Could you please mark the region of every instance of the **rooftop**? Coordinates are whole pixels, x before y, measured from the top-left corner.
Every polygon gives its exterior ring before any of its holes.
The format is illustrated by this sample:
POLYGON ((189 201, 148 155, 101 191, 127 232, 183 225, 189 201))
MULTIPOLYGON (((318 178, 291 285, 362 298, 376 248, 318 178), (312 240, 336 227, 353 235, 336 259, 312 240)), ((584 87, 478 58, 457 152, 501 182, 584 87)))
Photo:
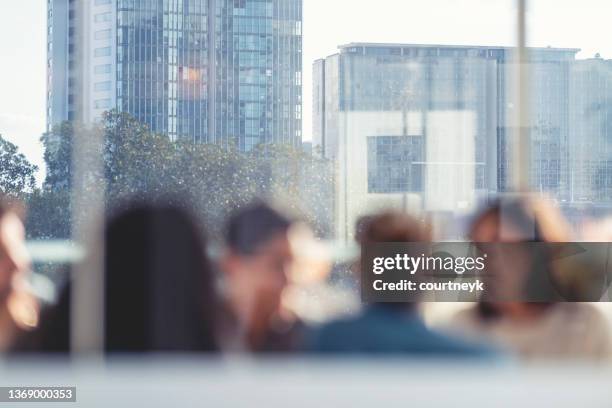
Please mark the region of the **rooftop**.
MULTIPOLYGON (((349 48, 361 47, 372 48, 433 48, 456 49, 467 49, 490 50, 512 50, 517 47, 503 46, 494 46, 472 45, 453 45, 431 44, 414 44, 392 43, 368 43, 357 42, 337 46, 341 50, 349 48)), ((532 50, 543 51, 560 52, 577 53, 582 50, 578 48, 566 48, 544 47, 529 47, 528 49, 532 50)))

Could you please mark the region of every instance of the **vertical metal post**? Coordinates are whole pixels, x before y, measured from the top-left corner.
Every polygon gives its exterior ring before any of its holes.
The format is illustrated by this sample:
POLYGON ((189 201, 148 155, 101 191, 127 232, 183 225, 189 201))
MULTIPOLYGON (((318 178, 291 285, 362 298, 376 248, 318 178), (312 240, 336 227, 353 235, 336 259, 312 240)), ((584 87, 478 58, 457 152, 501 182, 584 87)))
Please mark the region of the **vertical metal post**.
POLYGON ((87 254, 84 261, 74 266, 72 280, 71 305, 71 343, 73 352, 94 355, 101 353, 103 349, 104 317, 104 239, 103 235, 104 199, 102 152, 103 132, 97 128, 79 127, 75 133, 73 148, 73 177, 72 206, 72 235, 75 242, 87 249, 87 254))
POLYGON ((512 169, 514 189, 518 192, 527 192, 530 188, 531 151, 530 138, 530 116, 529 73, 529 53, 527 47, 527 28, 526 23, 527 0, 517 0, 517 30, 518 42, 516 50, 514 81, 514 85, 516 92, 516 102, 518 105, 515 112, 514 141, 512 161, 511 167, 512 169))
MULTIPOLYGON (((74 266, 72 280, 71 303, 71 347, 73 352, 99 356, 103 349, 104 317, 104 270, 103 265, 104 243, 102 231, 104 208, 104 185, 102 153, 103 141, 103 131, 87 126, 75 125, 72 156, 72 235, 74 241, 89 250, 85 261, 74 266)), ((82 95, 80 120, 89 123, 89 108, 87 86, 90 55, 90 37, 89 32, 90 0, 77 1, 77 60, 80 65, 79 87, 82 95)))

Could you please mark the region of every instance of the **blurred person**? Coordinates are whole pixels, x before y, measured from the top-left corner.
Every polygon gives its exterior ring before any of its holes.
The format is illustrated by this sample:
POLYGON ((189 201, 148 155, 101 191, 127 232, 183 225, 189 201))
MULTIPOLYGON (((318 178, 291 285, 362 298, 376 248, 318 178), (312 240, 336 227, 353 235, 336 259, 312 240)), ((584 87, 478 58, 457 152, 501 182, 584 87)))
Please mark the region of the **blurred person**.
POLYGON ((200 229, 189 212, 171 205, 135 204, 111 218, 105 228, 105 349, 109 352, 211 352, 217 350, 215 319, 218 309, 213 272, 206 252, 207 242, 200 229))
POLYGON ((354 313, 360 306, 360 299, 355 276, 352 270, 355 259, 355 246, 336 246, 329 242, 317 240, 311 230, 303 224, 299 224, 291 228, 290 239, 295 256, 289 279, 289 285, 283 296, 283 304, 309 325, 319 324, 354 313))
POLYGON ((25 228, 23 222, 24 210, 20 203, 0 195, 0 350, 7 350, 18 337, 25 331, 33 330, 38 323, 38 303, 31 293, 26 279, 30 266, 30 258, 25 246, 25 228))
MULTIPOLYGON (((9 351, 14 354, 27 353, 37 353, 67 355, 70 351, 71 347, 70 332, 70 321, 71 313, 70 304, 71 288, 72 284, 68 282, 61 287, 56 303, 48 306, 41 311, 40 316, 40 322, 36 329, 28 332, 22 333, 16 340, 9 351)), ((71 273, 69 271, 65 271, 67 276, 71 273)))
POLYGON ((302 329, 302 324, 296 316, 283 308, 282 299, 283 293, 287 287, 289 275, 295 256, 289 237, 292 221, 268 205, 262 202, 255 202, 231 216, 226 226, 226 249, 221 262, 225 280, 226 307, 224 319, 220 322, 224 347, 230 351, 278 352, 289 351, 295 348, 302 329))
MULTIPOLYGON (((209 352, 218 350, 214 323, 218 309, 213 272, 206 254, 206 241, 198 227, 189 213, 176 207, 156 204, 134 204, 110 218, 106 227, 105 240, 105 350, 109 352, 209 352)), ((56 304, 42 312, 40 325, 37 330, 19 339, 12 352, 68 353, 70 349, 71 290, 72 284, 69 279, 63 288, 56 304)))
MULTIPOLYGON (((325 325, 314 331, 306 339, 305 346, 308 351, 327 353, 380 354, 402 354, 423 357, 490 357, 496 354, 493 350, 430 330, 419 316, 416 303, 372 303, 364 306, 363 311, 357 316, 338 320, 325 325)), ((362 222, 356 238, 363 247, 370 244, 390 242, 395 243, 427 243, 431 241, 430 229, 423 223, 405 214, 390 212, 368 218, 362 222)))
POLYGON ((553 285, 561 281, 553 268, 545 266, 533 269, 533 265, 529 263, 530 256, 525 256, 524 245, 531 242, 558 243, 570 243, 572 236, 569 227, 558 210, 545 200, 528 197, 506 201, 501 201, 491 206, 478 217, 471 228, 470 237, 474 243, 515 243, 511 246, 504 245, 494 257, 498 261, 488 264, 491 277, 487 285, 487 297, 482 299, 477 306, 468 308, 457 315, 452 323, 453 327, 472 338, 486 337, 500 346, 513 351, 526 358, 548 357, 561 358, 608 357, 610 353, 610 337, 608 324, 603 316, 591 304, 559 302, 552 292, 541 292, 552 285, 542 285, 545 279, 550 279, 553 285), (532 302, 520 301, 521 297, 535 289, 535 294, 550 301, 532 302))
POLYGON ((585 221, 581 226, 581 241, 586 242, 612 242, 612 217, 606 217, 602 219, 594 219, 585 221))

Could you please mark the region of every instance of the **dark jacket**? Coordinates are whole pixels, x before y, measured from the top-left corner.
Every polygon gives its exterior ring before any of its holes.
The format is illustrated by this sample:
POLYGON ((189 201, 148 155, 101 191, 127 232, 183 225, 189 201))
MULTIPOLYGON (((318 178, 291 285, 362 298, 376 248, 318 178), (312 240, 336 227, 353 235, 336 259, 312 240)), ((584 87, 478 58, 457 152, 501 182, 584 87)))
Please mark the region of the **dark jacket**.
POLYGON ((415 312, 389 305, 375 305, 367 307, 359 316, 329 323, 314 331, 307 338, 305 347, 308 351, 326 353, 387 354, 408 354, 420 357, 439 357, 443 358, 466 357, 493 357, 499 354, 492 349, 484 346, 473 344, 430 330, 415 312))

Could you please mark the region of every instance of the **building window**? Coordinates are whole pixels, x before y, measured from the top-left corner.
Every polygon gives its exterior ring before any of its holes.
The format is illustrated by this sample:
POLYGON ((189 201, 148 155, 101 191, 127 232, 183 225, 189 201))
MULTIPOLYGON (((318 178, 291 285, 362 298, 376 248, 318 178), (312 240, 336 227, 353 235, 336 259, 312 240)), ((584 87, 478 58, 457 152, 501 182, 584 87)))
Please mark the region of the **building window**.
POLYGON ((103 81, 105 82, 101 82, 95 83, 94 88, 95 91, 110 91, 111 87, 111 82, 109 81, 103 81))
POLYGON ((97 109, 106 109, 110 108, 111 102, 111 100, 109 99, 99 99, 101 100, 96 100, 94 103, 94 107, 97 109))
POLYGON ((422 137, 414 136, 376 136, 367 138, 368 192, 372 194, 383 194, 417 192, 422 191, 422 137))
POLYGON ((95 66, 94 71, 95 74, 107 74, 111 73, 112 69, 112 68, 111 64, 102 64, 104 65, 99 65, 95 66))
POLYGON ((110 22, 112 18, 112 13, 110 12, 106 12, 104 13, 100 13, 96 14, 94 18, 95 22, 99 23, 102 22, 110 22))
POLYGON ((100 40, 109 39, 111 36, 111 31, 110 29, 106 29, 104 30, 100 30, 95 32, 94 36, 96 40, 100 40))
POLYGON ((94 55, 95 57, 99 57, 110 56, 111 54, 111 47, 102 47, 100 48, 96 48, 94 51, 94 55))

